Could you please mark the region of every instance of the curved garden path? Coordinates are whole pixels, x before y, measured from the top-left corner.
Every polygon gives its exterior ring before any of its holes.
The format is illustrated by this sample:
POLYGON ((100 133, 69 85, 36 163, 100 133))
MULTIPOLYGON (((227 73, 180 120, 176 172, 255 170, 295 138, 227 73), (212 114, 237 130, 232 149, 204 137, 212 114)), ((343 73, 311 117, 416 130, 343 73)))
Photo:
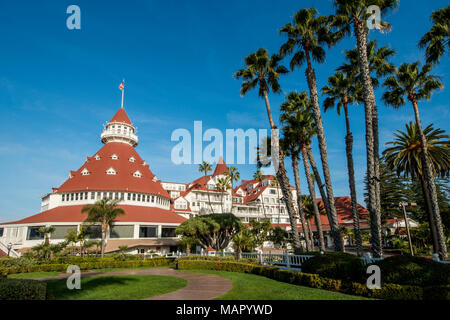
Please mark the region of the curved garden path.
MULTIPOLYGON (((232 289, 232 282, 229 280, 219 276, 210 274, 188 273, 177 272, 171 268, 155 268, 153 269, 147 269, 125 270, 113 272, 107 272, 101 273, 93 271, 82 272, 80 276, 100 276, 123 275, 152 275, 171 276, 185 279, 189 282, 184 288, 162 295, 144 299, 145 300, 209 300, 224 294, 232 289)), ((57 276, 42 278, 35 278, 35 280, 45 281, 48 280, 64 279, 70 276, 70 274, 62 274, 57 276)))

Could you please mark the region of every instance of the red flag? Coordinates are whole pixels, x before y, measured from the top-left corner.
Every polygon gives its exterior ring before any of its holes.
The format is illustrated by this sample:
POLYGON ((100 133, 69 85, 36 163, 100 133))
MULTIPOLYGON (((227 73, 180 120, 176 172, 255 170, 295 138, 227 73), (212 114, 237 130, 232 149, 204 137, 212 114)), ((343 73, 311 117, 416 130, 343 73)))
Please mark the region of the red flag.
POLYGON ((122 81, 122 82, 119 86, 119 88, 120 90, 124 90, 124 81, 122 81))

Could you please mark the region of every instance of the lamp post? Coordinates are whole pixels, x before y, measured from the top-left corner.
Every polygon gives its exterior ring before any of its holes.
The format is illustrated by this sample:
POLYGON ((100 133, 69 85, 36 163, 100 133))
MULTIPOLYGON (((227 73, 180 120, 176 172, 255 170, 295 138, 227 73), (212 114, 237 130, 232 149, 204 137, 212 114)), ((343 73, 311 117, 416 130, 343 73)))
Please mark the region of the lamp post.
POLYGON ((417 204, 415 203, 400 202, 399 204, 401 208, 402 206, 405 223, 408 239, 409 247, 411 256, 414 256, 414 252, 413 250, 411 237, 410 232, 408 218, 407 220, 406 206, 417 206, 417 204))
POLYGON ((8 253, 7 252, 8 258, 10 256, 10 252, 12 248, 12 244, 10 241, 7 245, 8 253))

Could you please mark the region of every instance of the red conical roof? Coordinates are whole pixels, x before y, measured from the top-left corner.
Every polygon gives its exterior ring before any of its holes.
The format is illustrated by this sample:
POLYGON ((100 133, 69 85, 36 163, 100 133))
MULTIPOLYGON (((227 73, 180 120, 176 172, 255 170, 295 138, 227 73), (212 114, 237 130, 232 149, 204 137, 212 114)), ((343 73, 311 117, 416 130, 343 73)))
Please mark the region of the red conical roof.
POLYGON ((221 156, 213 174, 214 175, 226 174, 228 172, 228 168, 224 161, 222 156, 221 156))
POLYGON ((87 191, 87 190, 98 191, 127 191, 152 194, 160 194, 161 196, 169 198, 169 194, 163 188, 160 182, 152 180, 155 176, 151 171, 148 164, 144 164, 144 162, 134 148, 128 144, 117 142, 110 142, 105 145, 92 157, 88 157, 87 161, 76 171, 71 172, 73 176, 66 181, 58 188, 58 192, 87 191), (107 174, 106 172, 112 168, 117 174, 107 174), (139 172, 141 176, 139 177, 132 175, 139 172))
POLYGON ((125 123, 131 125, 133 125, 132 124, 124 108, 120 108, 109 122, 118 122, 125 123))

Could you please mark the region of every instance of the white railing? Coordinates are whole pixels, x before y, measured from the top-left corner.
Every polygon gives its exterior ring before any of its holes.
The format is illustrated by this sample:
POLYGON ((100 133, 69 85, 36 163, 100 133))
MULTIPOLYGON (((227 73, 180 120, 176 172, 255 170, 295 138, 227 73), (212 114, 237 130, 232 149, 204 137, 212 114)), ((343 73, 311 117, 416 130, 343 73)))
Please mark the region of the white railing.
MULTIPOLYGON (((259 264, 264 265, 269 265, 280 268, 286 269, 290 269, 300 271, 302 263, 311 258, 315 256, 309 255, 279 254, 267 254, 255 252, 252 253, 244 252, 240 256, 245 259, 256 259, 259 264)), ((236 256, 236 253, 232 252, 208 251, 203 251, 199 253, 190 253, 189 256, 213 256, 217 257, 226 256, 236 256)), ((367 265, 383 260, 383 258, 375 258, 371 257, 370 253, 366 253, 366 255, 360 258, 363 261, 364 265, 367 265)), ((187 254, 182 252, 172 252, 165 255, 167 257, 180 257, 187 256, 187 254)), ((450 264, 450 261, 440 261, 437 257, 433 257, 433 260, 442 263, 446 264, 450 264)))
POLYGON ((0 243, 0 250, 1 250, 7 254, 9 250, 9 256, 12 257, 18 258, 22 255, 13 249, 11 248, 8 249, 8 246, 7 246, 1 242, 0 243))

